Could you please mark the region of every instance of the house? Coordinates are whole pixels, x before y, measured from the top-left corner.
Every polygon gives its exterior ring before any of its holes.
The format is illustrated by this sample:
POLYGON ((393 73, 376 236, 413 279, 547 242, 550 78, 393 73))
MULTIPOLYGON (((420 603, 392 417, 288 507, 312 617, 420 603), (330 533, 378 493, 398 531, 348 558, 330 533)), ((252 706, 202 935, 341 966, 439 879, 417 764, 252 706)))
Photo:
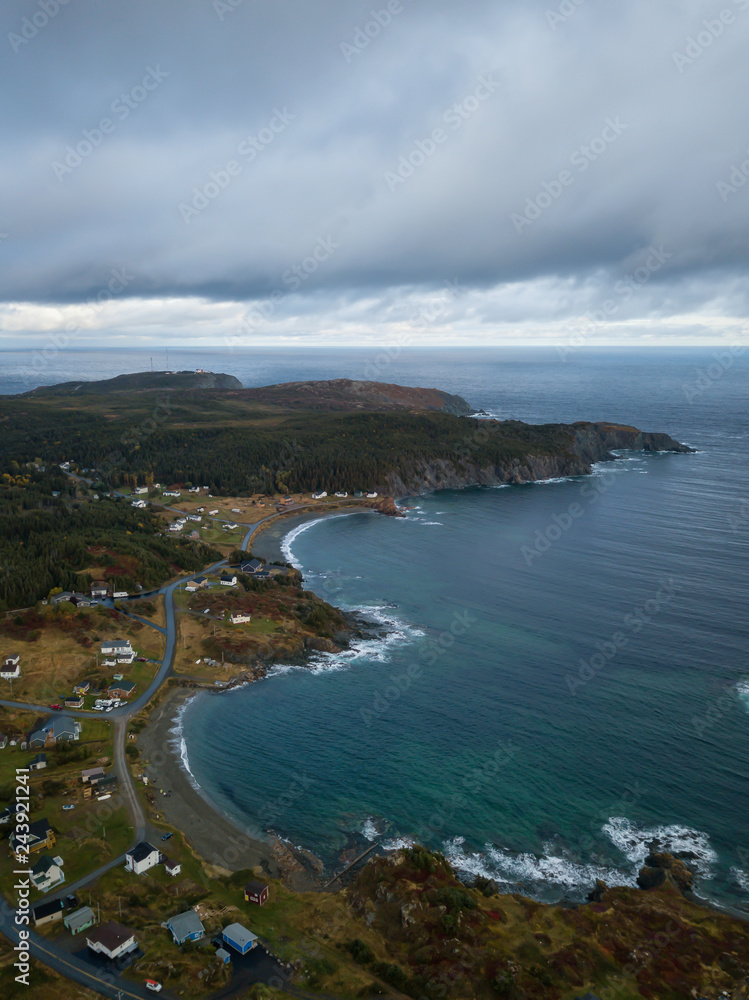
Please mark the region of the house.
POLYGON ((61 715, 51 718, 38 730, 34 731, 28 738, 28 749, 37 749, 55 745, 61 742, 68 742, 79 739, 81 727, 81 723, 68 716, 61 715))
POLYGON ((134 494, 139 495, 148 494, 148 486, 137 486, 133 491, 134 494))
POLYGON ((130 503, 132 507, 140 509, 144 509, 148 506, 146 501, 142 500, 135 500, 130 503))
POLYGON ((83 695, 87 694, 91 686, 91 682, 87 680, 81 682, 74 685, 73 690, 75 694, 83 695))
POLYGON ((119 958, 137 949, 138 945, 134 932, 115 921, 111 921, 86 934, 86 942, 89 949, 93 952, 105 956, 111 960, 119 958))
POLYGON ((165 497, 174 497, 179 498, 182 494, 178 491, 163 491, 162 495, 165 497))
POLYGON ((130 697, 134 691, 136 686, 135 682, 125 680, 115 682, 109 687, 107 692, 110 697, 121 698, 126 699, 130 697))
POLYGON ((44 818, 28 824, 29 828, 28 832, 25 836, 26 840, 24 845, 22 838, 14 831, 10 834, 9 845, 17 860, 26 861, 25 851, 20 848, 28 848, 28 854, 32 854, 55 845, 56 841, 54 833, 48 821, 44 818))
POLYGON ((208 581, 206 577, 200 576, 188 582, 185 588, 187 592, 194 592, 207 586, 208 581))
POLYGON ((94 912, 88 905, 83 907, 71 913, 66 913, 63 919, 63 923, 73 936, 93 926, 96 921, 94 912))
POLYGON ((125 864, 126 870, 139 875, 160 863, 161 857, 160 852, 150 844, 146 842, 141 842, 125 853, 126 860, 125 864))
POLYGON ((238 524, 233 522, 228 522, 224 524, 223 529, 229 531, 238 529, 238 524))
POLYGON ((103 767, 99 766, 98 767, 82 770, 81 775, 81 779, 84 784, 90 782, 94 782, 105 775, 105 771, 103 767))
POLYGON ((367 498, 375 498, 378 496, 377 492, 369 492, 366 494, 367 498))
POLYGON ((243 562, 240 568, 242 573, 249 574, 253 574, 262 568, 263 564, 261 560, 254 557, 253 559, 243 562))
POLYGON ((238 923, 232 923, 223 930, 222 935, 224 941, 238 952, 243 955, 252 949, 256 944, 258 939, 257 936, 238 923))
POLYGON ((199 486, 189 487, 189 492, 192 493, 198 493, 200 492, 200 488, 199 486))
POLYGON ((90 589, 90 597, 93 599, 106 599, 108 595, 108 586, 103 583, 96 583, 90 589))
POLYGON ((312 499, 320 499, 324 498, 328 495, 326 491, 319 491, 321 492, 316 492, 312 494, 312 499))
POLYGON ((130 640, 114 639, 116 640, 106 640, 102 641, 101 650, 101 655, 113 655, 119 658, 129 656, 134 652, 131 646, 130 640))
POLYGON ((46 768, 47 764, 47 757, 45 753, 38 753, 28 765, 29 770, 40 770, 46 768))
POLYGON ((248 613, 239 612, 235 612, 230 615, 230 620, 232 624, 245 624, 251 622, 251 615, 248 613))
POLYGON ((362 491, 355 491, 354 496, 356 498, 361 498, 363 495, 362 491))
POLYGON ((179 521, 175 521, 169 525, 168 530, 171 532, 177 533, 183 531, 184 527, 184 522, 179 521))
POLYGON ((215 953, 215 957, 220 960, 224 965, 229 964, 230 960, 230 954, 223 948, 218 948, 215 953))
POLYGON ((209 515, 216 515, 219 513, 219 509, 214 509, 209 511, 209 515))
POLYGON ((201 506, 196 509, 196 513, 201 514, 203 514, 205 511, 205 507, 201 506))
POLYGON ((347 498, 349 493, 345 492, 340 492, 340 491, 335 493, 335 497, 340 498, 347 498))
POLYGON ((201 522, 202 520, 202 516, 198 514, 191 514, 187 516, 187 520, 195 522, 201 522))
POLYGON ((84 702, 83 695, 73 695, 71 696, 67 696, 64 700, 65 707, 71 709, 82 709, 84 702))
POLYGON ((174 877, 181 872, 181 863, 165 858, 163 863, 165 870, 170 876, 174 877))
POLYGON ((238 581, 236 575, 231 573, 223 573, 220 578, 220 584, 223 586, 232 587, 236 586, 238 581))
POLYGON ((47 892, 64 882, 65 878, 62 868, 63 860, 59 857, 53 858, 44 854, 30 870, 30 879, 34 886, 41 892, 47 892))
POLYGON ((174 942, 179 946, 188 941, 200 940, 205 935, 205 930, 203 925, 195 910, 191 909, 171 917, 167 922, 167 927, 172 934, 174 942))
POLYGON ((5 749, 8 743, 8 739, 7 735, 3 734, 0 734, 0 749, 5 749))
POLYGON ((255 881, 247 883, 244 889, 244 896, 246 901, 259 905, 263 905, 268 899, 269 890, 266 884, 255 881))
POLYGON ((118 785, 118 776, 115 774, 108 774, 87 787, 92 788, 98 799, 102 798, 106 795, 110 795, 117 791, 118 785))
POLYGON ((254 579, 261 580, 268 580, 271 575, 267 569, 263 568, 264 569, 257 570, 254 575, 254 579))
POLYGON ((58 899, 41 903, 32 908, 32 914, 35 926, 40 926, 61 919, 64 908, 64 904, 61 900, 58 899))
POLYGON ((0 670, 0 678, 7 680, 11 680, 20 677, 20 654, 12 654, 6 658, 0 670))

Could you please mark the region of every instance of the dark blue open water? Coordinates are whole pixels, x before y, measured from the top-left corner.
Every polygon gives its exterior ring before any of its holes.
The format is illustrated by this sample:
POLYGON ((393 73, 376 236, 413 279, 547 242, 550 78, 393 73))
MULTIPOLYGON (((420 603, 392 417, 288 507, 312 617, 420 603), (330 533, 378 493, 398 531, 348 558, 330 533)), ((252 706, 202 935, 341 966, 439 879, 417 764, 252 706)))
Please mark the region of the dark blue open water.
MULTIPOLYGON (((272 828, 333 863, 351 841, 381 835, 390 843, 413 836, 442 847, 465 872, 480 871, 539 896, 582 895, 596 878, 631 884, 651 839, 691 855, 700 872, 699 893, 749 909, 749 625, 746 569, 749 546, 747 362, 743 355, 696 384, 699 371, 716 364, 711 351, 577 354, 564 364, 550 352, 476 351, 408 352, 381 368, 380 380, 442 387, 495 415, 535 421, 609 419, 669 433, 699 449, 697 455, 633 455, 585 480, 435 494, 418 499, 405 521, 364 514, 316 522, 289 541, 293 558, 303 567, 310 587, 340 605, 366 609, 391 627, 388 639, 364 643, 352 656, 322 657, 314 672, 281 668, 268 680, 226 695, 196 697, 181 719, 190 766, 203 788, 231 814, 272 828), (581 516, 565 518, 572 503, 581 516)), ((232 371, 249 384, 340 376, 364 377, 372 357, 364 352, 319 352, 307 355, 183 356, 171 365, 232 371)), ((73 376, 107 374, 88 354, 73 376)), ((111 373, 143 367, 110 357, 111 373)))

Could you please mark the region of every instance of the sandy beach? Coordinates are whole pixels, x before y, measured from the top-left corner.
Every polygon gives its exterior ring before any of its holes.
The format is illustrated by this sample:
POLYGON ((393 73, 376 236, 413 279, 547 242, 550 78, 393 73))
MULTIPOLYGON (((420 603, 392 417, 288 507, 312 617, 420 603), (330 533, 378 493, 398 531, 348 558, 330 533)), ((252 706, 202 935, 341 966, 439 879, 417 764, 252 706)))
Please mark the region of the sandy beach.
POLYGON ((252 540, 251 547, 254 556, 263 558, 269 562, 286 562, 286 557, 282 551, 282 544, 285 537, 298 526, 305 523, 326 518, 365 512, 373 513, 372 508, 362 504, 332 509, 321 508, 316 510, 282 516, 264 526, 252 540))

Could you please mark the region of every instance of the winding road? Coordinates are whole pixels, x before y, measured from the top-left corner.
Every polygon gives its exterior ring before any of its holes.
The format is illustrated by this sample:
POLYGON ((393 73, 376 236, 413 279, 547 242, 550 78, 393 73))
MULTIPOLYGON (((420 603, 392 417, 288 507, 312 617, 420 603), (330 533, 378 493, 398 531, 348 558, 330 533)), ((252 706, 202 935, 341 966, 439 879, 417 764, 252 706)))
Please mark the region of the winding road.
MULTIPOLYGON (((174 592, 197 574, 193 573, 154 591, 137 595, 125 600, 140 600, 160 594, 164 596, 166 628, 162 628, 144 619, 137 619, 166 635, 166 645, 161 665, 145 692, 133 702, 112 710, 106 719, 113 724, 114 770, 119 780, 119 791, 130 815, 134 832, 134 845, 147 838, 148 822, 136 789, 126 758, 126 737, 128 722, 147 705, 172 671, 176 642, 176 616, 174 600, 174 592)), ((92 966, 70 954, 60 946, 29 929, 28 945, 31 955, 64 976, 109 998, 137 998, 141 1000, 153 996, 144 986, 127 982, 120 987, 113 976, 107 977, 92 966)), ((43 900, 53 900, 75 892, 95 881, 106 872, 124 863, 124 854, 101 866, 59 892, 46 895, 43 900)), ((5 899, 0 896, 0 931, 14 946, 18 944, 20 926, 15 923, 16 909, 5 899)), ((306 504, 289 510, 268 515, 251 524, 211 518, 224 523, 242 523, 247 529, 241 548, 246 549, 252 536, 261 524, 316 505, 306 504)), ((0 705, 49 714, 49 706, 0 699, 0 705)), ((95 712, 66 710, 65 715, 81 718, 98 717, 95 712)), ((215 572, 228 564, 226 558, 203 569, 200 574, 215 572)), ((285 989, 297 996, 311 996, 290 985, 284 975, 285 989)), ((90 485, 91 481, 70 475, 90 485)), ((185 513, 174 508, 166 508, 177 513, 185 513)), ((224 991, 223 996, 230 996, 229 991, 224 991)))

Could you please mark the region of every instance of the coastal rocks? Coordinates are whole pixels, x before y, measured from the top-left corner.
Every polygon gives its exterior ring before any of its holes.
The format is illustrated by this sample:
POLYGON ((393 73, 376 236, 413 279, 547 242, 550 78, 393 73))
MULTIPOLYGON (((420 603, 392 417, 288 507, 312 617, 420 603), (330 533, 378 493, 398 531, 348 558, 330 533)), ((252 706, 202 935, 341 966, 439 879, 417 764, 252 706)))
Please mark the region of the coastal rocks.
POLYGON ((645 861, 645 865, 640 871, 637 878, 638 886, 642 889, 647 890, 658 887, 668 882, 676 887, 683 893, 691 892, 693 886, 694 874, 682 860, 668 853, 651 850, 645 861))
POLYGON ((337 654, 342 652, 342 648, 330 639, 322 637, 311 636, 305 638, 304 643, 305 649, 309 651, 330 653, 337 654))
POLYGON ((596 879, 595 885, 587 897, 588 902, 594 902, 598 903, 602 902, 603 896, 608 890, 607 884, 602 879, 596 879))
POLYGON ((389 496, 381 499, 371 505, 372 509, 384 515, 395 517, 407 517, 406 513, 398 508, 393 497, 389 496))

